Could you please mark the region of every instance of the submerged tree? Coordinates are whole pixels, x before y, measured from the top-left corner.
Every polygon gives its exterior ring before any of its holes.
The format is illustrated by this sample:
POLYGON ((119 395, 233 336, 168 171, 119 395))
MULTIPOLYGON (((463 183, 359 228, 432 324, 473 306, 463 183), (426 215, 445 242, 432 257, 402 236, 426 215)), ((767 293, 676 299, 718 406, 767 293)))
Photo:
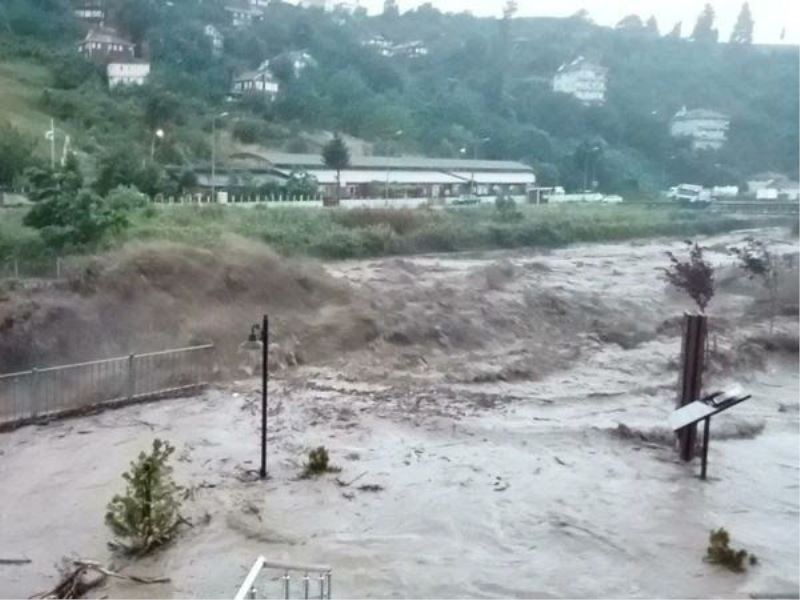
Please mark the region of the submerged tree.
POLYGON ((760 279, 768 294, 770 305, 770 333, 772 333, 777 312, 779 284, 779 271, 776 258, 769 250, 767 246, 763 241, 747 238, 745 246, 741 248, 731 247, 729 251, 739 259, 739 267, 745 271, 750 279, 760 279))
POLYGON ((698 306, 702 314, 714 295, 714 269, 703 257, 703 248, 697 243, 687 240, 686 243, 689 250, 689 257, 683 260, 679 259, 671 251, 666 253, 670 260, 671 264, 668 268, 663 269, 667 280, 673 286, 686 292, 698 306))
POLYGON ((341 193, 341 171, 349 166, 350 162, 350 155, 347 146, 338 133, 336 133, 333 139, 323 147, 322 154, 325 166, 336 171, 336 205, 340 205, 341 193))
POLYGON ((183 520, 179 513, 180 505, 179 495, 181 488, 174 483, 171 476, 172 468, 167 463, 175 448, 168 443, 155 438, 151 453, 141 453, 136 461, 131 464, 131 469, 122 475, 127 483, 125 495, 115 495, 109 504, 105 520, 116 536, 128 539, 127 543, 119 545, 129 552, 137 554, 144 554, 171 539, 183 520))

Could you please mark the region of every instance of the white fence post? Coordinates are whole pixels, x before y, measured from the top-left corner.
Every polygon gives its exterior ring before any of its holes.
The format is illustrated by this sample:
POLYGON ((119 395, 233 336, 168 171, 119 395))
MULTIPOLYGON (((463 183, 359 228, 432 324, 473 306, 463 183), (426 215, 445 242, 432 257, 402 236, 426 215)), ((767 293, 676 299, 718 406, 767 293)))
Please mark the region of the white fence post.
POLYGON ((128 357, 128 385, 127 396, 129 401, 134 399, 135 393, 135 354, 130 354, 128 357))
POLYGON ((31 397, 33 406, 32 417, 35 418, 38 414, 38 399, 39 377, 39 371, 37 367, 33 367, 31 370, 31 397))

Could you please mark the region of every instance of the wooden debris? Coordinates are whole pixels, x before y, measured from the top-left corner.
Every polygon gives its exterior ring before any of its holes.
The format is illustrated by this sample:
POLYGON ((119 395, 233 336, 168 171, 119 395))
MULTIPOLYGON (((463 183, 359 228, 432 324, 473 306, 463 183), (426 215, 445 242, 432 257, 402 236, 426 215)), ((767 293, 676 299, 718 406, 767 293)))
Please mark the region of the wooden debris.
POLYGON ((32 563, 31 559, 25 558, 0 558, 0 565, 20 565, 32 563))
POLYGON ((365 471, 353 479, 349 481, 345 482, 341 478, 337 477, 335 480, 337 484, 341 487, 347 487, 355 482, 360 479, 369 472, 365 471))
POLYGON ((383 486, 376 484, 365 484, 356 488, 360 491, 369 492, 379 492, 384 490, 383 486))
POLYGON ((97 561, 81 560, 64 561, 66 566, 62 569, 62 577, 58 584, 50 591, 32 596, 32 598, 47 599, 73 599, 83 597, 86 592, 104 583, 107 578, 111 577, 130 581, 136 583, 143 584, 170 583, 170 578, 158 577, 154 578, 142 576, 122 574, 111 570, 103 566, 97 561))

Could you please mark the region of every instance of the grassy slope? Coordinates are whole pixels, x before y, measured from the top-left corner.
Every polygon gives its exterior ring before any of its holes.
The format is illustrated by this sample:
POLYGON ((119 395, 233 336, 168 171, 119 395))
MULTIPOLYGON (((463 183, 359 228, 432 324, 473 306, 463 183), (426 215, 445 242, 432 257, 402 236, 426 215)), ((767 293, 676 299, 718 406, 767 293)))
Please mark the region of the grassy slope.
POLYGON ((716 233, 753 225, 751 221, 708 212, 626 206, 564 206, 522 207, 518 218, 503 220, 496 209, 489 207, 441 211, 408 211, 386 210, 360 211, 334 211, 322 209, 244 209, 240 207, 165 207, 157 209, 157 216, 138 215, 127 235, 130 240, 164 239, 205 246, 216 244, 229 233, 261 240, 285 255, 308 255, 326 259, 341 259, 388 255, 536 246, 555 247, 571 243, 619 240, 666 235, 673 236, 692 236, 716 233))
MULTIPOLYGON (((219 206, 169 206, 139 210, 131 216, 131 226, 121 238, 109 241, 107 247, 138 241, 169 241, 207 248, 223 245, 227 237, 235 235, 264 242, 280 253, 289 256, 309 256, 329 260, 424 253, 530 247, 557 247, 572 243, 612 241, 661 236, 694 237, 742 228, 776 223, 762 217, 743 219, 704 211, 628 206, 523 206, 515 219, 504 220, 496 209, 488 207, 441 211, 296 209, 255 209, 219 206)), ((54 258, 36 231, 22 224, 24 209, 0 209, 0 277, 17 258, 22 272, 34 274, 52 269, 54 258)))
POLYGON ((44 153, 47 146, 43 136, 50 124, 50 117, 39 110, 37 106, 43 89, 49 85, 50 75, 45 67, 24 61, 13 61, 9 62, 0 62, 0 120, 5 120, 37 140, 39 152, 44 153))

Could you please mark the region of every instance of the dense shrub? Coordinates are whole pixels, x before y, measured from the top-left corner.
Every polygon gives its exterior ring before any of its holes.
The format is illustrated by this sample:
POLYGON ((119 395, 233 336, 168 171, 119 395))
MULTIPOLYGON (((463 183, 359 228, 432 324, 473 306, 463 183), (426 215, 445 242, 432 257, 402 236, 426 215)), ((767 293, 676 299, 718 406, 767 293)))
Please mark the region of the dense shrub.
POLYGON ((253 144, 266 142, 268 137, 268 129, 263 121, 256 119, 243 119, 237 119, 232 128, 232 134, 235 139, 246 144, 253 144))
POLYGON ((419 228, 425 220, 433 217, 424 213, 407 209, 398 210, 392 209, 353 209, 355 210, 339 211, 335 212, 333 217, 336 222, 348 228, 364 228, 375 226, 385 225, 400 236, 405 235, 419 228))
POLYGON ((735 550, 729 546, 730 540, 729 533, 723 528, 711 531, 709 537, 709 543, 705 560, 713 564, 718 564, 723 566, 734 572, 742 572, 746 569, 745 560, 749 557, 748 561, 750 565, 754 565, 758 562, 755 555, 751 555, 743 549, 735 550))
POLYGON ((35 163, 33 153, 35 146, 35 141, 7 123, 0 122, 0 187, 12 185, 17 177, 21 175, 23 171, 35 163))
POLYGON ((302 476, 305 478, 317 476, 329 472, 338 472, 342 469, 330 465, 329 454, 327 450, 324 446, 320 446, 309 451, 308 456, 308 460, 305 464, 302 476))

